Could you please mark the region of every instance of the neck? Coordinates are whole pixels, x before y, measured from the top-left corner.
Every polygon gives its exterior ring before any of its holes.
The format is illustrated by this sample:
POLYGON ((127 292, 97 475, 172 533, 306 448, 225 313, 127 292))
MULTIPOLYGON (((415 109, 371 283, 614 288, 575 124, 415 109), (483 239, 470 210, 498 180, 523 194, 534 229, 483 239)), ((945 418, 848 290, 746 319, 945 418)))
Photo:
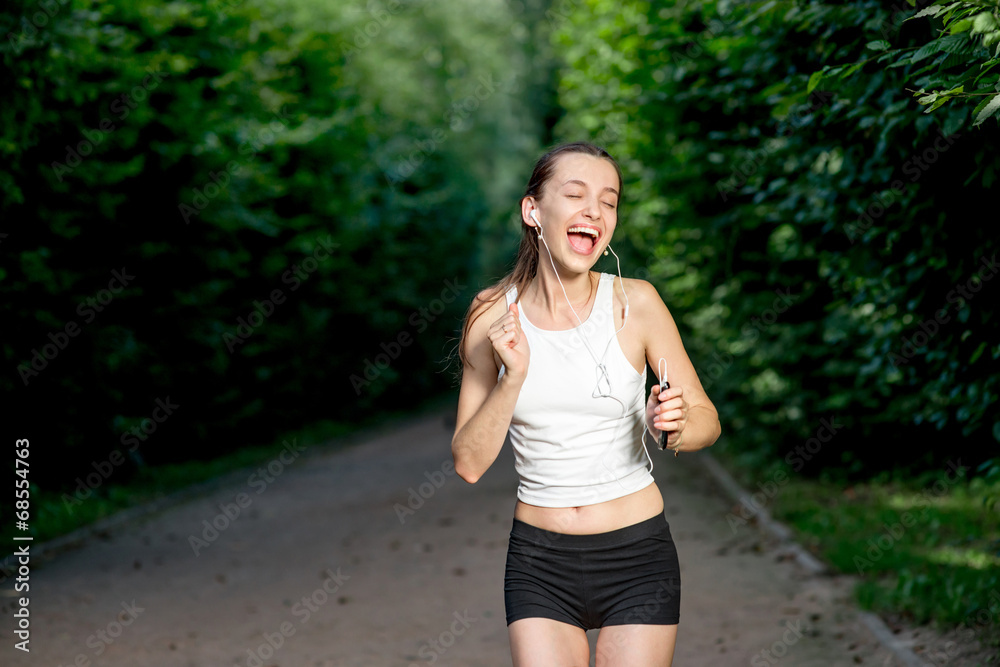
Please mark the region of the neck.
POLYGON ((528 289, 530 300, 546 313, 555 321, 569 320, 573 326, 579 325, 581 321, 586 319, 584 309, 596 292, 596 278, 589 269, 582 272, 570 272, 558 264, 559 276, 557 277, 549 257, 542 247, 542 254, 539 258, 538 270, 528 289), (573 311, 567 301, 567 296, 572 305, 573 311), (574 309, 578 315, 572 314, 574 309))

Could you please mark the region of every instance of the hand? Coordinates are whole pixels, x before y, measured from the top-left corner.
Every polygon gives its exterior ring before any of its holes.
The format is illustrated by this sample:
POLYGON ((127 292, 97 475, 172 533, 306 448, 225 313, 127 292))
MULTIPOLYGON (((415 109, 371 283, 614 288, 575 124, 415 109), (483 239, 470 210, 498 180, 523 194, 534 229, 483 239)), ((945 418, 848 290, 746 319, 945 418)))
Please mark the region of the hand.
POLYGON ((666 443, 667 448, 679 452, 683 437, 683 431, 687 423, 689 405, 683 397, 683 387, 672 387, 661 392, 658 383, 652 386, 646 410, 647 422, 647 428, 651 424, 650 433, 657 437, 660 431, 668 431, 666 443))
POLYGON ((520 381, 524 379, 527 371, 530 354, 527 341, 520 326, 518 306, 513 302, 506 313, 492 324, 488 332, 488 337, 505 367, 505 374, 520 381))

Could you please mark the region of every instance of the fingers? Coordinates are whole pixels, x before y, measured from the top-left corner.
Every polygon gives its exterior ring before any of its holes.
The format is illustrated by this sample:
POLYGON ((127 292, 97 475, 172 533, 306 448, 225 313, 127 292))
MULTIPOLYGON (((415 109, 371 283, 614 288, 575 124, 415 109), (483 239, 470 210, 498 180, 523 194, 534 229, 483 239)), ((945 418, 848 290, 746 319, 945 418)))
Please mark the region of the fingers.
MULTIPOLYGON (((682 396, 683 392, 683 388, 678 386, 679 387, 671 387, 659 393, 659 397, 660 401, 663 401, 682 396)), ((654 385, 655 389, 660 385, 654 385)))
POLYGON ((679 417, 672 419, 661 415, 653 418, 653 426, 654 426, 662 431, 680 431, 683 427, 683 420, 679 417))
POLYGON ((660 405, 654 410, 654 414, 660 419, 666 421, 681 419, 685 417, 688 411, 681 406, 671 407, 667 407, 660 405))
POLYGON ((653 420, 654 426, 663 431, 678 431, 684 429, 688 408, 686 401, 682 398, 683 390, 680 386, 664 390, 659 393, 659 404, 654 407, 653 411, 654 415, 653 420))
POLYGON ((516 316, 516 304, 511 304, 511 310, 492 324, 488 332, 489 339, 494 343, 515 345, 520 341, 521 335, 521 329, 519 320, 516 316))
POLYGON ((498 346, 504 346, 508 344, 516 345, 519 340, 519 331, 517 327, 508 324, 505 331, 501 322, 492 326, 489 331, 488 336, 491 342, 498 346))
POLYGON ((688 405, 681 395, 683 389, 679 388, 672 388, 660 392, 656 409, 657 412, 663 412, 674 409, 681 409, 686 410, 688 405))

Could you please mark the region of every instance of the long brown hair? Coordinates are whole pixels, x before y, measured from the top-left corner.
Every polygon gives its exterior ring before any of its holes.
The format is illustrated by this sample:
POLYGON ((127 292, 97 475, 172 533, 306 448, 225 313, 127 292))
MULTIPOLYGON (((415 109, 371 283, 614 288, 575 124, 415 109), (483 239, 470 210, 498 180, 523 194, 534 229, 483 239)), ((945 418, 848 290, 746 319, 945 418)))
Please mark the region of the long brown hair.
MULTIPOLYGON (((458 353, 463 367, 467 365, 473 367, 465 349, 465 343, 473 322, 488 310, 489 306, 507 291, 512 284, 517 286, 517 302, 536 274, 539 255, 539 241, 536 230, 525 222, 522 217, 522 234, 515 264, 512 270, 499 281, 487 288, 487 293, 484 299, 474 298, 465 315, 462 332, 458 345, 458 353)), ((614 165, 619 179, 619 203, 623 194, 623 181, 621 169, 612 156, 602 148, 589 142, 571 142, 552 147, 538 159, 519 204, 528 196, 541 199, 544 186, 552 176, 559 157, 567 153, 580 153, 606 159, 614 165)))

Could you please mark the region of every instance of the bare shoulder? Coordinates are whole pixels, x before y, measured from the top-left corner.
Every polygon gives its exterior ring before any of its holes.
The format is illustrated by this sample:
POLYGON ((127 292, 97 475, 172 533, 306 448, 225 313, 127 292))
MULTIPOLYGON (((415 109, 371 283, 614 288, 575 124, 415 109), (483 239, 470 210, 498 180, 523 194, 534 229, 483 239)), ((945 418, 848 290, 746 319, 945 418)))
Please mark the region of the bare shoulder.
POLYGON ((473 300, 472 309, 470 313, 470 318, 477 318, 472 328, 482 327, 481 321, 485 320, 486 324, 485 328, 488 329, 490 324, 503 315, 507 310, 505 294, 503 291, 497 292, 495 287, 487 287, 477 293, 473 300))
MULTIPOLYGON (((622 278, 620 284, 616 276, 616 284, 623 286, 627 293, 630 312, 638 314, 646 312, 649 308, 665 308, 664 302, 656 288, 647 280, 635 278, 622 278)), ((615 297, 624 303, 624 299, 621 294, 621 286, 615 290, 615 297)))
MULTIPOLYGON (((673 316, 656 287, 647 280, 635 278, 625 278, 623 284, 628 296, 629 314, 630 319, 634 318, 637 325, 642 347, 646 349, 651 345, 653 340, 668 330, 672 331, 676 330, 676 324, 673 316)), ((624 302, 620 294, 620 289, 616 289, 616 301, 624 302)))
POLYGON ((471 352, 475 349, 484 350, 488 347, 496 367, 494 372, 499 372, 500 363, 499 359, 488 340, 487 333, 491 325, 505 313, 507 309, 505 294, 501 291, 497 293, 496 288, 491 286, 482 290, 474 297, 469 316, 471 321, 468 345, 472 358, 482 358, 483 351, 477 354, 471 352))

